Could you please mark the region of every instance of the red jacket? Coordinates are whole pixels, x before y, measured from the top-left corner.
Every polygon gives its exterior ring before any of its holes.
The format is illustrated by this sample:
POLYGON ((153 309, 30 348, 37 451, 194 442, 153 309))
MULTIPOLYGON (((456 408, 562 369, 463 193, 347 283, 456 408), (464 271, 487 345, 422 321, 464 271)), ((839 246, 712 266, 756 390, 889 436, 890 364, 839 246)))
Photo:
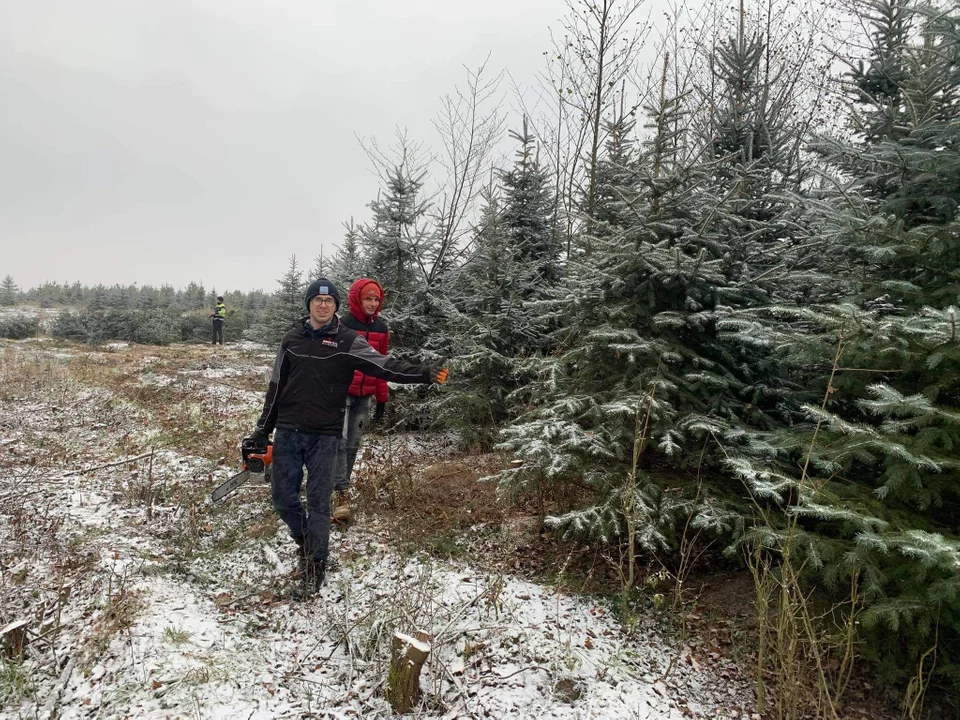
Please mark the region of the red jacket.
MULTIPOLYGON (((389 331, 385 322, 378 317, 382 306, 383 290, 379 283, 368 278, 360 278, 351 285, 348 296, 349 311, 342 316, 341 323, 363 335, 371 346, 380 353, 384 355, 388 354, 389 338, 389 331), (368 317, 364 312, 360 299, 360 289, 371 283, 376 284, 380 289, 381 303, 372 317, 368 317)), ((376 403, 386 403, 390 393, 386 381, 356 370, 349 391, 350 395, 362 397, 376 394, 376 403)))

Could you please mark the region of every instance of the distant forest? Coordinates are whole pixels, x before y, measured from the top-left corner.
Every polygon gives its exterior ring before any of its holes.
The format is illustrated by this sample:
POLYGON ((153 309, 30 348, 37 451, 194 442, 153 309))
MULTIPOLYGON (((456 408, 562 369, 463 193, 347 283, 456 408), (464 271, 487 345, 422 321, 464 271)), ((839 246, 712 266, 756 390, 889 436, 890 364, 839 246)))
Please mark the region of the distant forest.
POLYGON ((225 341, 237 341, 250 334, 265 315, 271 297, 262 291, 249 292, 205 290, 203 286, 193 283, 184 288, 121 285, 88 287, 77 282, 70 285, 50 282, 28 290, 19 290, 13 277, 8 275, 0 284, 0 308, 21 306, 16 314, 0 315, 0 337, 19 339, 46 334, 56 337, 93 343, 115 340, 164 345, 176 342, 209 342, 211 334, 209 317, 218 296, 223 295, 229 311, 229 321, 226 325, 225 341), (61 310, 50 320, 34 312, 30 308, 61 310))

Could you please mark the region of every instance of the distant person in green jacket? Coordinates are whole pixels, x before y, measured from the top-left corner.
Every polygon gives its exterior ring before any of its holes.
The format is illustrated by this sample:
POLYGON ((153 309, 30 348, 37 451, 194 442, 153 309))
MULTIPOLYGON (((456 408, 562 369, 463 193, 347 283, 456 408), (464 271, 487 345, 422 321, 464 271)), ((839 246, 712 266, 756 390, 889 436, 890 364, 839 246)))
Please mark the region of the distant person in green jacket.
POLYGON ((214 309, 210 316, 212 318, 213 330, 213 339, 212 344, 218 344, 223 345, 223 327, 226 315, 226 308, 222 296, 218 296, 216 300, 216 304, 214 309))

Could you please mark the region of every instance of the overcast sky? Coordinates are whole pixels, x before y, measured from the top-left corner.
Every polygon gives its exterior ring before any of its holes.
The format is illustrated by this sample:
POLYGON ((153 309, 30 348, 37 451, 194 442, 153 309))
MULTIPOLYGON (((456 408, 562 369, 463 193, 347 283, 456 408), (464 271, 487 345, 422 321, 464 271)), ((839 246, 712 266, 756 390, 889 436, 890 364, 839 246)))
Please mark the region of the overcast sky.
POLYGON ((274 289, 292 254, 308 268, 323 246, 328 254, 343 235, 342 223, 352 217, 365 222, 378 185, 356 136, 374 138, 389 146, 396 127, 406 127, 412 137, 435 145, 431 123, 442 97, 464 81, 464 65, 475 67, 491 52, 490 69, 508 69, 518 83, 533 84, 551 44, 549 30, 567 12, 563 0, 74 0, 2 0, 0 12, 0 277, 10 274, 24 290, 46 281, 185 285, 193 280, 218 290, 274 289))

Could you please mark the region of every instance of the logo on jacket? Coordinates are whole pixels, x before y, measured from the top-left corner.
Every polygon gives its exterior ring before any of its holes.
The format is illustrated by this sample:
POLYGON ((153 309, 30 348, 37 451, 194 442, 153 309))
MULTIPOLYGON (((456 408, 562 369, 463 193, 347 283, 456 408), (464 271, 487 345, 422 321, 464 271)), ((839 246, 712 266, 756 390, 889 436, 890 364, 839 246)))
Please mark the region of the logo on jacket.
POLYGON ((321 342, 322 345, 324 345, 336 348, 338 347, 338 343, 334 340, 328 339, 323 339, 321 342))

